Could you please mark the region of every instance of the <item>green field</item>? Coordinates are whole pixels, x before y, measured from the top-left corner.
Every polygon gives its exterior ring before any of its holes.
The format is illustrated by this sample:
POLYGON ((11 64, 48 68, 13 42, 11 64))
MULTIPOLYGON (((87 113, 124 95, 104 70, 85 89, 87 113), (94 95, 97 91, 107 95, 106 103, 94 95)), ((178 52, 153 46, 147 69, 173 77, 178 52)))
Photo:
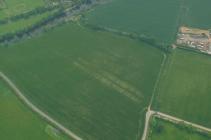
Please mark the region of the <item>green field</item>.
POLYGON ((0 138, 3 140, 67 140, 67 138, 64 138, 59 132, 54 129, 50 129, 52 130, 48 129, 52 127, 43 121, 38 118, 38 116, 33 113, 20 102, 14 94, 2 80, 0 80, 0 138))
POLYGON ((157 98, 155 99, 154 108, 155 109, 168 114, 199 124, 209 127, 211 127, 211 120, 210 122, 211 114, 210 108, 211 104, 211 73, 210 75, 211 69, 211 56, 205 55, 198 53, 181 49, 176 49, 173 53, 169 58, 164 71, 161 79, 159 88, 157 92, 157 98))
POLYGON ((101 5, 90 11, 86 14, 87 22, 94 25, 98 25, 116 29, 123 31, 130 32, 134 32, 139 34, 143 34, 147 36, 155 39, 160 42, 170 43, 174 41, 177 30, 180 21, 179 15, 181 11, 182 2, 183 0, 154 0, 110 0, 107 4, 101 5))
POLYGON ((27 19, 21 19, 17 21, 8 23, 9 24, 4 24, 0 26, 0 36, 4 35, 8 33, 15 33, 21 30, 26 29, 37 23, 41 21, 50 15, 52 14, 50 12, 46 12, 46 13, 36 15, 27 19))
POLYGON ((74 24, 68 24, 57 28, 37 38, 26 41, 13 46, 5 47, 0 47, 0 70, 7 74, 11 79, 25 94, 33 103, 81 137, 87 140, 134 140, 141 136, 143 130, 145 110, 151 96, 152 92, 163 58, 163 53, 157 49, 141 42, 111 34, 106 32, 96 32, 74 24))
POLYGON ((44 0, 0 0, 0 20, 5 18, 17 15, 34 9, 35 8, 40 7, 45 5, 44 0))
POLYGON ((184 12, 181 16, 183 17, 183 24, 185 24, 185 25, 198 28, 211 29, 211 23, 210 16, 211 8, 210 10, 211 1, 209 0, 205 0, 201 1, 197 0, 186 0, 183 7, 184 7, 184 12))
POLYGON ((170 122, 165 121, 157 118, 153 118, 151 123, 151 127, 150 127, 148 140, 210 140, 211 138, 208 134, 203 134, 191 129, 192 128, 185 127, 180 124, 174 124, 170 122))

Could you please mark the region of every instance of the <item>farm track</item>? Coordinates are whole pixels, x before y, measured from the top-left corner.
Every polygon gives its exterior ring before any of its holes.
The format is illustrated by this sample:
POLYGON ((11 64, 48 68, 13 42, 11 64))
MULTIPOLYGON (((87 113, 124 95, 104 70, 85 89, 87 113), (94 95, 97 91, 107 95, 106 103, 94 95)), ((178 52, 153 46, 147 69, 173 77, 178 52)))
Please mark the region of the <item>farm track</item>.
POLYGON ((162 119, 175 123, 182 123, 182 124, 190 126, 199 130, 207 132, 211 132, 211 128, 210 128, 197 124, 184 120, 180 118, 175 117, 158 111, 149 110, 151 109, 149 107, 148 110, 146 114, 145 125, 144 132, 142 136, 142 139, 140 140, 147 140, 148 133, 149 127, 149 123, 152 116, 155 116, 162 119))
POLYGON ((23 102, 33 111, 38 114, 43 118, 63 132, 70 137, 76 140, 82 140, 82 138, 81 138, 72 132, 68 129, 63 126, 63 125, 59 123, 55 120, 49 116, 41 110, 38 108, 26 98, 20 90, 15 85, 4 73, 0 71, 0 78, 2 78, 9 86, 14 92, 19 99, 23 102))
POLYGON ((166 120, 178 123, 182 123, 186 125, 188 125, 200 130, 208 132, 211 132, 211 128, 210 128, 200 125, 187 121, 173 116, 163 113, 154 111, 152 111, 154 115, 163 119, 166 120))
POLYGON ((151 110, 151 106, 155 97, 154 98, 155 94, 155 93, 157 89, 161 75, 162 75, 162 71, 166 61, 167 56, 164 53, 164 59, 161 65, 161 67, 156 83, 154 87, 152 96, 146 113, 145 121, 144 132, 143 132, 141 140, 147 140, 148 136, 148 132, 149 128, 150 120, 152 116, 155 116, 162 119, 175 123, 183 123, 185 125, 192 126, 192 127, 205 132, 211 132, 211 128, 208 128, 204 126, 187 121, 180 118, 178 118, 174 116, 169 115, 158 111, 151 110))

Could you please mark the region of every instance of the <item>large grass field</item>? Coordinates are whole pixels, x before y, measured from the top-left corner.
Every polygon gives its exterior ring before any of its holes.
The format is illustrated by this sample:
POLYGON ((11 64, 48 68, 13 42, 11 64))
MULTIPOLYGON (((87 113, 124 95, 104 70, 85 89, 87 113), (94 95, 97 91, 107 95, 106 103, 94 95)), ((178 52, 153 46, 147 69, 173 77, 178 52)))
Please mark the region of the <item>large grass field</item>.
POLYGON ((115 35, 105 32, 96 32, 74 24, 68 24, 57 28, 39 37, 8 47, 0 46, 0 68, 24 93, 33 103, 78 135, 87 140, 134 140, 142 135, 146 106, 148 105, 152 92, 163 58, 163 53, 159 50, 144 43, 115 35))
POLYGON ((20 102, 14 94, 2 80, 0 78, 0 138, 3 140, 67 140, 62 134, 57 131, 52 127, 43 121, 39 119, 39 117, 33 113, 20 102))
POLYGON ((160 42, 171 43, 174 41, 175 37, 180 21, 180 13, 182 9, 183 0, 154 0, 112 0, 107 3, 99 6, 85 14, 88 21, 87 22, 91 24, 103 26, 116 29, 123 31, 130 32, 134 32, 139 34, 143 34, 147 36, 155 39, 160 42))
POLYGON ((151 127, 150 127, 148 140, 210 140, 211 138, 209 134, 203 134, 196 131, 192 129, 187 127, 181 126, 181 124, 174 124, 170 122, 165 121, 157 118, 153 118, 151 123, 151 127))
POLYGON ((210 16, 211 8, 210 10, 211 1, 209 0, 205 0, 201 1, 197 0, 186 0, 183 7, 184 7, 184 12, 181 16, 183 17, 183 24, 185 24, 185 25, 198 28, 211 29, 211 23, 210 16))
POLYGON ((209 127, 211 127, 211 113, 210 109, 211 103, 211 73, 210 75, 211 69, 211 56, 205 55, 198 53, 181 49, 176 49, 170 57, 168 63, 166 64, 166 68, 160 80, 160 85, 158 90, 156 94, 157 98, 155 100, 154 107, 155 109, 168 114, 199 124, 209 127))
POLYGON ((0 0, 0 19, 2 19, 13 16, 29 11, 35 8, 40 7, 45 5, 44 0, 0 0))

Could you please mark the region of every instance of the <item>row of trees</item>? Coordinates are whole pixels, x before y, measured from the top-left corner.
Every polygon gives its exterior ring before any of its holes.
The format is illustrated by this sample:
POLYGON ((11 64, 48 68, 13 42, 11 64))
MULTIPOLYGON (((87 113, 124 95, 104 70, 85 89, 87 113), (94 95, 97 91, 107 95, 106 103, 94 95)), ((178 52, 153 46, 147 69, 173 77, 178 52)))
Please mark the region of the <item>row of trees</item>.
POLYGON ((49 16, 41 21, 29 27, 23 29, 14 33, 8 33, 2 36, 0 36, 0 43, 9 42, 14 39, 17 38, 21 38, 25 35, 31 35, 29 34, 33 32, 37 29, 43 26, 48 24, 49 22, 53 21, 58 18, 60 18, 64 16, 65 16, 65 12, 64 11, 60 9, 59 11, 54 14, 50 16, 49 16))
MULTIPOLYGON (((13 21, 15 21, 24 18, 29 18, 29 17, 37 14, 41 14, 50 10, 57 8, 59 10, 53 15, 49 16, 43 20, 29 27, 23 29, 19 31, 11 33, 8 33, 4 35, 0 36, 0 43, 10 42, 11 41, 17 38, 17 39, 21 38, 25 35, 31 35, 29 34, 40 28, 43 26, 44 26, 57 19, 61 19, 59 18, 67 16, 66 15, 65 8, 60 5, 59 5, 55 7, 47 7, 49 8, 44 7, 40 7, 33 10, 29 12, 25 13, 12 17, 11 18, 4 21, 5 20, 0 21, 0 25, 8 22, 8 20, 13 21)), ((83 0, 80 4, 78 3, 73 4, 75 5, 74 8, 70 11, 79 10, 81 7, 81 5, 88 5, 93 3, 93 1, 100 1, 98 0, 83 0)), ((44 29, 45 31, 45 28, 44 29)))
POLYGON ((148 44, 152 46, 154 46, 158 48, 167 53, 171 52, 171 46, 170 44, 166 44, 161 42, 159 42, 155 39, 151 37, 147 36, 143 34, 133 33, 123 32, 116 30, 112 29, 99 26, 86 23, 86 21, 83 21, 84 25, 89 28, 96 31, 105 31, 114 33, 119 35, 128 37, 132 39, 139 40, 148 44))
MULTIPOLYGON (((61 18, 66 16, 65 10, 63 6, 59 5, 56 6, 52 7, 40 7, 26 13, 21 14, 10 18, 10 19, 1 20, 0 22, 0 26, 1 24, 5 24, 9 21, 7 20, 12 21, 14 22, 20 19, 26 18, 30 18, 29 17, 37 14, 41 14, 45 12, 53 10, 57 8, 58 10, 57 12, 50 16, 49 16, 43 20, 37 23, 32 25, 33 26, 28 27, 16 32, 10 33, 8 33, 4 35, 0 36, 0 43, 10 42, 11 41, 17 38, 17 39, 21 38, 25 35, 31 35, 29 34, 40 28, 43 26, 44 26, 57 19, 59 20, 61 18)), ((72 11, 80 9, 81 5, 88 4, 90 4, 92 0, 83 0, 82 3, 74 3, 75 7, 72 10, 72 11)), ((42 29, 45 30, 45 28, 42 29)))
POLYGON ((42 14, 48 11, 51 11, 59 7, 60 6, 56 6, 52 7, 38 7, 32 10, 25 13, 22 13, 17 15, 2 19, 1 21, 0 19, 0 25, 7 24, 9 22, 14 22, 21 19, 26 19, 30 17, 35 15, 42 14))

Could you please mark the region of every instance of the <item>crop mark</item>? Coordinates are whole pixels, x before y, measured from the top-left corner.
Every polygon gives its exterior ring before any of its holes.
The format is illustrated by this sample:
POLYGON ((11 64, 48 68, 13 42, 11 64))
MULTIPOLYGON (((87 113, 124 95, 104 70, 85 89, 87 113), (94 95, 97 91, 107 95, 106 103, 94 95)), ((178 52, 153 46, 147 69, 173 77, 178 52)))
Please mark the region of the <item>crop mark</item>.
POLYGON ((144 98, 142 93, 137 89, 128 83, 124 81, 121 80, 115 76, 110 73, 107 72, 102 70, 99 71, 95 69, 90 68, 90 64, 87 62, 81 59, 78 59, 78 61, 75 61, 74 64, 77 67, 88 74, 96 79, 102 83, 115 90, 134 101, 138 103, 144 98))

